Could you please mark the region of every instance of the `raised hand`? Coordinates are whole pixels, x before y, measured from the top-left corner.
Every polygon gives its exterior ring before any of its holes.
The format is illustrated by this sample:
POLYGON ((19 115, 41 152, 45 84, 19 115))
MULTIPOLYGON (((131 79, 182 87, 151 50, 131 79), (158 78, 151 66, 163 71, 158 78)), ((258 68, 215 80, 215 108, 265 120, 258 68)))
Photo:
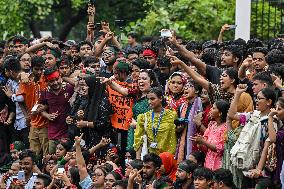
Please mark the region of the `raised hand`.
POLYGON ((236 89, 236 93, 239 93, 240 94, 246 91, 248 87, 247 84, 239 84, 236 89))
POLYGON ((83 136, 83 132, 80 136, 81 137, 77 136, 75 138, 75 144, 76 146, 80 146, 81 141, 83 136))

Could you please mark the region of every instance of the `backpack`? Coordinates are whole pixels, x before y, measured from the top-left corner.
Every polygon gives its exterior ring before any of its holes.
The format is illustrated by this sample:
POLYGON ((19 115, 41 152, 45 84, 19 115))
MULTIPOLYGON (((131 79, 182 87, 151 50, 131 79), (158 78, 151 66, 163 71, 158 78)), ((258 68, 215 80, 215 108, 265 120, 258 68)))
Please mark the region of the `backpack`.
POLYGON ((232 148, 230 152, 230 159, 232 163, 232 165, 239 169, 244 170, 249 170, 255 167, 255 166, 258 162, 260 158, 260 153, 261 149, 260 149, 261 127, 261 121, 262 121, 269 118, 266 116, 261 117, 260 115, 260 111, 254 111, 251 115, 249 120, 244 126, 240 134, 238 139, 232 148))

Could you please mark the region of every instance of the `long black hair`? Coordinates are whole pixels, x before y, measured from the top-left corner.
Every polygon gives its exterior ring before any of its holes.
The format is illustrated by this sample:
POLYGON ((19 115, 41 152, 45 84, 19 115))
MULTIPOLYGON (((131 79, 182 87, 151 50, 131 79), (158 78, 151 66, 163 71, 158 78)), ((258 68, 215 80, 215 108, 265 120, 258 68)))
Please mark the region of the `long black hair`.
POLYGON ((226 122, 227 115, 230 105, 231 104, 227 101, 222 99, 221 100, 217 100, 215 103, 215 104, 217 108, 221 113, 221 121, 222 123, 226 122))

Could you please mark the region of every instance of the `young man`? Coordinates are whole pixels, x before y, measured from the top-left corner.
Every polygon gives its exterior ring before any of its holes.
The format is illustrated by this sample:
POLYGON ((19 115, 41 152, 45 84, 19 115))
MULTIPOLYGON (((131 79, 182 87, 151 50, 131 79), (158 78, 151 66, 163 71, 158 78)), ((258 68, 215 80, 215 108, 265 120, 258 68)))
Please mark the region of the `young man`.
POLYGON ((143 169, 142 180, 143 178, 142 188, 145 189, 147 185, 152 184, 157 178, 157 174, 162 164, 162 162, 161 158, 157 155, 153 153, 149 153, 143 157, 143 169))
POLYGON ((44 68, 47 69, 57 69, 57 62, 61 57, 61 51, 59 49, 55 48, 48 48, 46 51, 44 56, 43 56, 45 60, 44 68))
POLYGON ((42 189, 47 188, 50 184, 52 180, 51 177, 45 174, 41 174, 37 175, 37 178, 35 182, 34 183, 34 189, 42 189))
POLYGON ((213 173, 210 169, 202 167, 195 169, 194 174, 193 172, 194 181, 194 185, 195 189, 210 189, 212 183, 213 177, 213 173))
POLYGON ((221 58, 220 67, 212 66, 205 64, 203 61, 196 57, 196 55, 192 52, 188 51, 186 48, 181 45, 179 45, 177 41, 175 36, 171 37, 173 38, 170 38, 171 43, 175 46, 181 55, 188 60, 197 68, 201 75, 206 76, 206 77, 211 83, 216 84, 220 84, 220 77, 224 68, 234 67, 237 71, 239 65, 242 60, 243 53, 240 47, 235 45, 231 45, 225 46, 222 50, 221 58))
POLYGON ((117 57, 117 52, 116 48, 112 47, 106 47, 103 52, 102 55, 102 59, 106 65, 107 66, 101 67, 100 74, 101 77, 109 78, 110 77, 113 75, 113 66, 116 61, 117 57))
POLYGON ((130 51, 136 50, 137 51, 142 48, 141 44, 140 44, 137 42, 138 36, 136 33, 132 32, 131 32, 127 34, 128 40, 128 44, 126 48, 124 50, 128 55, 129 50, 130 51))
POLYGON ((19 74, 21 71, 21 66, 19 60, 15 57, 7 57, 4 64, 5 72, 5 73, 9 78, 3 91, 4 91, 7 96, 16 104, 16 118, 14 123, 14 127, 9 127, 10 131, 12 134, 12 142, 16 141, 20 141, 24 142, 26 148, 29 148, 29 142, 28 138, 29 128, 26 126, 29 125, 29 120, 27 120, 28 117, 26 109, 23 103, 24 103, 24 97, 21 95, 17 95, 18 90, 20 85, 19 80, 19 74))
POLYGON ((233 181, 233 176, 230 170, 224 169, 222 168, 215 171, 214 172, 214 188, 217 189, 234 189, 236 188, 235 185, 233 181))
POLYGON ((174 188, 177 189, 194 189, 193 178, 193 174, 194 170, 198 167, 197 164, 189 160, 185 160, 181 162, 180 161, 176 174, 176 181, 174 184, 174 188))
MULTIPOLYGON (((24 171, 24 179, 26 179, 19 184, 19 185, 24 187, 26 189, 33 189, 34 185, 35 180, 36 182, 37 177, 37 173, 34 173, 33 171, 36 166, 35 161, 36 163, 36 157, 34 153, 30 150, 25 150, 23 151, 22 151, 19 157, 20 161, 20 170, 23 171, 24 171)), ((12 179, 9 179, 7 182, 7 188, 9 188, 11 184, 12 179)))
POLYGON ((40 92, 46 89, 47 85, 43 77, 44 58, 38 56, 34 56, 31 61, 31 65, 32 71, 27 82, 21 82, 17 95, 23 95, 27 110, 31 116, 31 125, 29 134, 30 148, 38 155, 42 154, 45 155, 48 153, 48 137, 47 132, 48 120, 41 115, 37 108, 32 108, 38 106, 38 101, 40 97, 40 92))
POLYGON ((62 78, 57 70, 46 70, 44 74, 47 81, 47 89, 41 92, 40 98, 38 103, 48 107, 48 111, 41 112, 42 116, 49 120, 48 127, 49 151, 50 155, 55 153, 56 141, 62 138, 66 138, 68 129, 65 121, 70 109, 69 99, 72 97, 74 90, 73 86, 62 81, 62 78))
POLYGON ((68 57, 66 56, 62 56, 61 60, 58 62, 58 66, 61 77, 69 77, 71 74, 71 63, 68 57))
POLYGON ((261 72, 266 71, 267 63, 265 59, 266 54, 267 56, 268 51, 266 48, 262 47, 256 47, 251 50, 251 53, 252 57, 249 57, 244 60, 240 67, 238 72, 238 76, 240 80, 244 80, 246 77, 251 80, 254 75, 261 72), (248 75, 246 74, 247 70, 251 67, 250 73, 248 75))
POLYGON ((92 42, 86 41, 82 41, 78 44, 79 48, 79 55, 81 58, 82 59, 86 58, 84 57, 92 56, 93 54, 92 50, 93 46, 91 43, 92 42))
POLYGON ((17 55, 24 53, 28 47, 28 41, 25 37, 18 35, 14 37, 13 40, 13 47, 14 53, 19 54, 17 55))

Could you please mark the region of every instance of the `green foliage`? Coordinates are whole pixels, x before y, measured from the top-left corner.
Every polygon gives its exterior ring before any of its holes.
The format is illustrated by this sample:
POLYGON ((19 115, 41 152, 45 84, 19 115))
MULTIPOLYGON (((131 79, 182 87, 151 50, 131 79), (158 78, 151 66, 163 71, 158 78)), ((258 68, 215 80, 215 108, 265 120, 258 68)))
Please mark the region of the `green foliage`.
POLYGON ((252 19, 251 26, 252 36, 255 37, 264 39, 268 39, 275 36, 284 31, 281 31, 281 10, 274 4, 268 2, 264 2, 264 4, 260 3, 252 3, 252 8, 251 21, 252 19), (263 21, 262 19, 263 16, 263 21))
POLYGON ((235 0, 197 0, 177 0, 173 1, 161 0, 147 0, 145 2, 145 6, 149 6, 151 7, 147 13, 146 17, 135 22, 130 23, 126 30, 129 31, 133 30, 141 34, 146 35, 159 35, 159 31, 164 28, 168 28, 173 29, 181 36, 187 39, 201 40, 208 39, 216 39, 220 30, 221 26, 226 23, 233 24, 234 20, 235 0))

